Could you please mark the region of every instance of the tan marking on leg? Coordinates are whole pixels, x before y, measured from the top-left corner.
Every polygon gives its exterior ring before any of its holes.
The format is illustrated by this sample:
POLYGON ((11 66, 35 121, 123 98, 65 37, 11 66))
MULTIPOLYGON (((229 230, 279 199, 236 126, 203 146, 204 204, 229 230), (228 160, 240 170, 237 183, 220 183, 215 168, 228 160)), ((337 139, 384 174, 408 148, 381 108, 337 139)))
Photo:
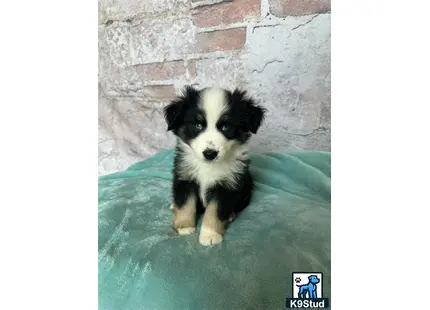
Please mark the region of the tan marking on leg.
POLYGON ((174 208, 173 209, 174 213, 175 213, 173 221, 173 227, 179 235, 185 235, 190 234, 195 232, 196 228, 196 206, 195 199, 194 195, 190 194, 185 204, 180 208, 173 204, 174 208))
POLYGON ((216 202, 211 202, 206 208, 202 223, 201 231, 199 237, 199 241, 202 245, 206 246, 213 245, 221 243, 223 239, 222 235, 223 235, 226 229, 227 222, 220 221, 217 214, 217 207, 218 207, 216 202))

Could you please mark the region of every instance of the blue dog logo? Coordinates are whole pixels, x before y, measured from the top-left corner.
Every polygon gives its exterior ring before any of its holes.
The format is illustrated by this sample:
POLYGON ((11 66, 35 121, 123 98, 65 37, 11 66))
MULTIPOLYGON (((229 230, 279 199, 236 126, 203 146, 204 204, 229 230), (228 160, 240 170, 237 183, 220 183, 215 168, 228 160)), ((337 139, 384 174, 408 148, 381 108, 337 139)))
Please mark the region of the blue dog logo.
POLYGON ((296 286, 300 288, 299 289, 298 298, 304 298, 302 299, 309 298, 318 298, 317 293, 317 284, 320 283, 320 279, 315 275, 310 275, 308 278, 308 283, 306 284, 300 285, 296 284, 296 286))

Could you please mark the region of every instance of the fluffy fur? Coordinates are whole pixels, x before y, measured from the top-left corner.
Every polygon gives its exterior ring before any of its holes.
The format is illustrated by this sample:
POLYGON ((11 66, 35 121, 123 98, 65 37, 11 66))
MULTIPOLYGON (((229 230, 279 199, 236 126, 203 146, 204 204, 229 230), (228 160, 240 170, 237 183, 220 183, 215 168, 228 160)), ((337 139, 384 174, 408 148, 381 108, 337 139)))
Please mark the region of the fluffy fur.
POLYGON ((252 195, 253 183, 249 170, 248 149, 248 142, 252 134, 256 134, 264 119, 265 109, 255 103, 244 91, 236 90, 232 92, 219 88, 206 88, 200 91, 190 87, 186 87, 182 95, 170 103, 164 110, 164 114, 168 127, 168 131, 172 131, 177 137, 177 141, 173 173, 173 194, 175 217, 173 226, 179 234, 187 234, 195 231, 195 213, 205 213, 199 240, 202 245, 216 244, 222 241, 222 235, 228 223, 249 204, 252 195))

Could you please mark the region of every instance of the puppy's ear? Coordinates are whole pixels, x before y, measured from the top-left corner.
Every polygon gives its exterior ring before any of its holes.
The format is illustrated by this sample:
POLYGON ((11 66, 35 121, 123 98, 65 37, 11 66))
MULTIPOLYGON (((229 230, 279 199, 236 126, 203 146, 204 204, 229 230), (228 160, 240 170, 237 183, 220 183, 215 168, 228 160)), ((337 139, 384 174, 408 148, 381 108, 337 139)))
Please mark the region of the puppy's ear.
POLYGON ((173 130, 178 128, 180 126, 181 120, 183 117, 183 113, 185 106, 180 100, 176 99, 169 104, 169 105, 164 108, 164 116, 168 126, 167 131, 173 130))
POLYGON ((256 134, 259 128, 263 122, 265 117, 266 109, 265 109, 260 106, 254 103, 249 106, 250 113, 249 111, 249 126, 251 133, 256 134))
POLYGON ((174 130, 178 129, 184 121, 184 115, 186 110, 190 104, 197 101, 199 93, 197 90, 190 86, 186 86, 181 96, 180 96, 175 99, 168 105, 164 109, 164 116, 168 126, 167 131, 174 130))
POLYGON ((263 122, 267 111, 266 109, 257 104, 253 98, 247 96, 246 92, 241 90, 236 89, 232 94, 232 102, 239 102, 243 103, 245 111, 245 122, 248 128, 251 133, 256 134, 259 128, 263 122))

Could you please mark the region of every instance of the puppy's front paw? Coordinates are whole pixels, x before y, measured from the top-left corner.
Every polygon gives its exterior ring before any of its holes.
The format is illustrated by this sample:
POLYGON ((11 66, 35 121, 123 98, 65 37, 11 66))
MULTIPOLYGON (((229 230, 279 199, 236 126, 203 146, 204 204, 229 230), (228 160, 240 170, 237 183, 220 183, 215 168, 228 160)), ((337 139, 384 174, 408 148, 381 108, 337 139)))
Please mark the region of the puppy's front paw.
POLYGON ((215 245, 221 243, 223 240, 223 236, 215 231, 211 229, 203 227, 202 228, 199 237, 199 241, 201 245, 206 246, 215 245))
POLYGON ((197 230, 196 229, 195 227, 185 227, 183 228, 177 228, 177 233, 180 235, 188 235, 193 233, 197 230))
POLYGON ((178 217, 176 216, 173 222, 173 227, 176 232, 180 235, 186 235, 194 233, 196 230, 196 228, 193 220, 189 218, 185 217, 178 217))

